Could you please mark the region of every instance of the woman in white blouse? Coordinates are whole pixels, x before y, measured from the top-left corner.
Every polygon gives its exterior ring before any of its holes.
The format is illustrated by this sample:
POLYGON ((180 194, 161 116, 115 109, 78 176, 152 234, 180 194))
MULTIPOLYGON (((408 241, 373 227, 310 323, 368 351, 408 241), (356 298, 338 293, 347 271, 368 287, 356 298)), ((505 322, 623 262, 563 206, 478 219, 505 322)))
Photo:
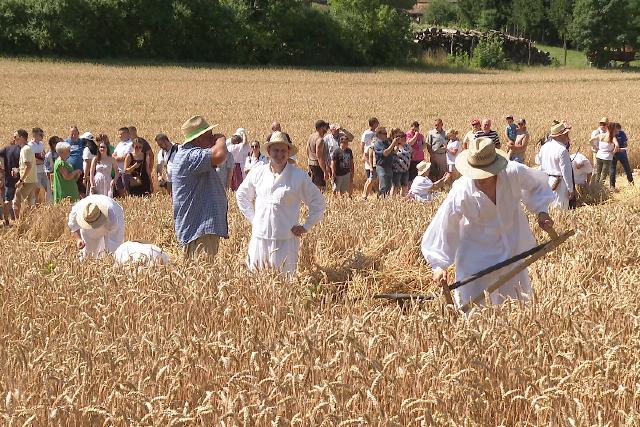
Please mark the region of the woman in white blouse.
POLYGON ((245 161, 243 169, 243 178, 246 178, 247 174, 254 168, 267 163, 267 158, 261 154, 260 149, 260 144, 258 141, 254 141, 251 145, 251 150, 245 161))
POLYGON ((619 145, 615 135, 616 135, 615 123, 611 122, 607 124, 607 132, 599 135, 598 148, 596 154, 596 181, 602 183, 608 178, 610 171, 612 161, 615 153, 617 152, 619 145))

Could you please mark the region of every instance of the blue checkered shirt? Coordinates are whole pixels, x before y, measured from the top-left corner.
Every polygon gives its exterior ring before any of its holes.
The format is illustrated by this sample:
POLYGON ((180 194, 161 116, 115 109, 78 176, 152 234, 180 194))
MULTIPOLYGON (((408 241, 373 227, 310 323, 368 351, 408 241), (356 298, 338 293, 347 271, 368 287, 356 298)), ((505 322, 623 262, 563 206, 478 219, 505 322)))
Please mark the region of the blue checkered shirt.
POLYGON ((179 148, 172 161, 172 186, 173 208, 175 226, 178 243, 184 246, 204 235, 210 234, 228 238, 228 228, 227 215, 228 205, 224 186, 211 162, 212 154, 211 149, 200 148, 192 144, 186 143, 179 148))

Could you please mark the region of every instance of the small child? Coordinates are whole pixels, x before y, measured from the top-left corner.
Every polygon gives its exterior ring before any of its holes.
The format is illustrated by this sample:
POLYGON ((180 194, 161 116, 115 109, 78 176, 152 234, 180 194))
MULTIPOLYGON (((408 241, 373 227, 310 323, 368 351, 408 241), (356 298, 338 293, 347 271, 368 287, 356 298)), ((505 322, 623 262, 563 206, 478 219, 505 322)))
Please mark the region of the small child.
POLYGON ((461 149, 461 144, 458 138, 458 131, 455 129, 449 129, 447 132, 447 136, 448 140, 446 156, 448 169, 447 171, 452 178, 455 178, 457 172, 455 168, 455 160, 461 149))
POLYGON ((439 180, 434 183, 428 177, 431 165, 431 162, 422 161, 417 166, 418 175, 414 179, 408 192, 406 197, 419 201, 431 201, 436 194, 433 190, 443 185, 446 179, 448 174, 446 174, 439 180))

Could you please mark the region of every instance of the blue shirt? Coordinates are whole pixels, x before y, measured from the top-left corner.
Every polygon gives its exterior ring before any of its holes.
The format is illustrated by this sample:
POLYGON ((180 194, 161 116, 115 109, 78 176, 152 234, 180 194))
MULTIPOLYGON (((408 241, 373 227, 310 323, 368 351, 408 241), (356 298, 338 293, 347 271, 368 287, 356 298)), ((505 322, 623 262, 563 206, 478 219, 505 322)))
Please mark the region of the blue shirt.
POLYGON ((506 132, 508 137, 511 141, 515 142, 517 135, 517 128, 516 124, 510 124, 506 126, 506 132))
POLYGON ((394 155, 393 153, 385 157, 383 153, 384 150, 388 149, 391 144, 390 140, 376 140, 376 141, 373 147, 374 149, 376 161, 376 166, 391 171, 392 169, 394 155))
POLYGON ((212 162, 212 152, 210 148, 200 148, 188 142, 179 148, 172 160, 172 186, 173 208, 175 227, 178 243, 184 246, 204 235, 210 234, 228 238, 228 228, 227 215, 228 205, 224 187, 212 162))
POLYGON ((83 160, 82 156, 85 145, 83 140, 79 139, 73 143, 69 137, 66 141, 70 146, 70 155, 67 162, 71 164, 74 170, 79 170, 84 171, 83 164, 83 160))
POLYGON ((628 139, 626 133, 622 130, 621 130, 616 134, 616 138, 619 144, 619 147, 622 148, 626 148, 628 145, 628 139))

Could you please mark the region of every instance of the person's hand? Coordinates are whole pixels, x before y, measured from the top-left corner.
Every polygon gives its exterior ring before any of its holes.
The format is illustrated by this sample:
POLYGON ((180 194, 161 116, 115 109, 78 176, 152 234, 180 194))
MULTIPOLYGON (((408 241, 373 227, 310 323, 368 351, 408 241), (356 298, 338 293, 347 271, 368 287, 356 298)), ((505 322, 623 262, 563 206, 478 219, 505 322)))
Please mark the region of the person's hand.
POLYGON ((437 268, 433 270, 433 279, 437 286, 443 287, 444 286, 448 284, 447 277, 447 270, 439 268, 437 268))
MULTIPOLYGON (((538 225, 545 231, 550 234, 555 233, 555 231, 553 228, 554 222, 547 212, 540 212, 537 217, 538 225)), ((573 193, 569 193, 569 198, 571 198, 573 193)))
POLYGON ((16 189, 21 188, 23 185, 23 180, 22 182, 21 180, 17 182, 15 186, 16 189))
POLYGON ((78 250, 81 250, 85 248, 86 247, 86 243, 82 239, 78 239, 76 242, 76 246, 78 250))
POLYGON ((304 234, 308 232, 307 231, 303 226, 299 225, 296 225, 291 228, 291 231, 295 236, 300 237, 304 234))

